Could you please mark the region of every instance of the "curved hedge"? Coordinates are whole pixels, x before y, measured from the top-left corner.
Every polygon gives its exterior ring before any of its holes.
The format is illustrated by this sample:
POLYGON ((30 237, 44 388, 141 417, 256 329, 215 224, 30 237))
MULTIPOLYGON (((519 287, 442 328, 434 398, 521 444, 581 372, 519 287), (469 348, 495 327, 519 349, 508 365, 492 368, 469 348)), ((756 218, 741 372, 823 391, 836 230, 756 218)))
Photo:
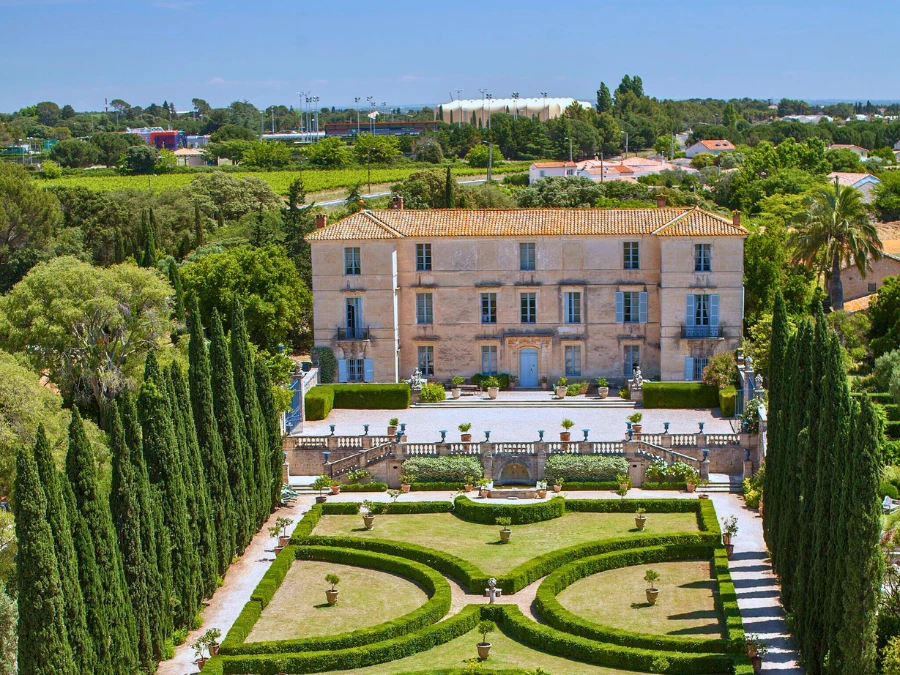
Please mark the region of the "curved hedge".
POLYGON ((470 522, 493 525, 497 517, 509 517, 514 525, 539 522, 563 516, 566 511, 566 500, 561 497, 554 497, 545 502, 523 505, 484 503, 475 502, 465 496, 458 496, 454 502, 456 515, 462 519, 470 522))
POLYGON ((714 386, 699 382, 645 382, 643 386, 643 408, 715 408, 719 406, 718 389, 714 386))
POLYGON ((437 622, 449 612, 451 601, 451 591, 448 583, 441 574, 428 566, 393 556, 370 552, 329 547, 303 546, 294 548, 296 559, 325 561, 380 570, 400 575, 420 583, 431 597, 420 607, 409 613, 396 619, 363 629, 336 635, 289 640, 245 642, 260 614, 240 615, 220 649, 221 654, 266 654, 314 651, 355 647, 394 638, 437 622))

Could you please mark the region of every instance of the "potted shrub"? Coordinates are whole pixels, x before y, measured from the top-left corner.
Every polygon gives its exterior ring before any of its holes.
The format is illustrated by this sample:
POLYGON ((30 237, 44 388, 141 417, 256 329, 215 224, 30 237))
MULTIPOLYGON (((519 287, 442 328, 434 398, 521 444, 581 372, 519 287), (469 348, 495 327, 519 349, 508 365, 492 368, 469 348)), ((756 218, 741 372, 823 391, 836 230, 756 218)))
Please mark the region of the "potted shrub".
POLYGON ((684 475, 686 486, 686 491, 689 493, 694 493, 697 483, 699 479, 699 474, 695 469, 691 468, 688 472, 687 470, 684 475))
POLYGON ((644 579, 650 586, 645 590, 647 602, 651 605, 655 605, 658 599, 659 591, 655 586, 654 583, 660 579, 660 575, 656 572, 648 569, 645 575, 644 579))
POLYGON ((218 655, 220 646, 218 640, 221 635, 221 631, 217 628, 211 628, 206 631, 204 635, 207 639, 208 643, 207 646, 210 656, 214 656, 218 655))
POLYGON ((341 489, 341 485, 340 481, 336 480, 332 480, 330 486, 332 496, 333 495, 338 495, 341 489))
POLYGON ((327 475, 321 475, 316 478, 311 487, 319 492, 315 499, 317 504, 323 504, 328 498, 323 494, 325 490, 330 489, 332 481, 327 475))
POLYGON ((495 630, 495 626, 493 622, 489 620, 481 620, 478 625, 477 632, 482 635, 482 641, 476 645, 479 659, 484 660, 488 659, 491 647, 491 643, 487 642, 487 635, 491 633, 495 630))
POLYGON ((217 641, 221 634, 221 630, 213 628, 208 630, 190 645, 194 650, 196 658, 195 662, 201 671, 210 657, 204 656, 204 652, 208 651, 209 656, 217 655, 219 650, 219 645, 217 641))
POLYGON ((476 485, 479 489, 479 496, 485 499, 488 495, 488 487, 492 481, 484 477, 479 479, 476 483, 476 485))
POLYGON ((404 493, 408 493, 414 480, 414 476, 407 474, 403 474, 400 476, 401 486, 401 491, 404 493))
POLYGON ((638 530, 639 531, 643 531, 647 520, 645 515, 646 509, 642 507, 638 507, 635 512, 635 524, 638 530))
POLYGON ((398 499, 401 493, 401 490, 397 490, 393 489, 395 490, 389 490, 388 489, 387 494, 390 498, 393 504, 398 499))
POLYGON ((509 375, 509 384, 508 386, 510 390, 513 390, 517 384, 518 380, 517 376, 513 375, 509 375))
POLYGON ((460 386, 464 383, 465 379, 459 376, 454 376, 451 380, 452 387, 451 394, 453 399, 459 399, 461 395, 461 391, 460 386))
POLYGON ((557 398, 564 399, 567 395, 567 377, 560 377, 555 386, 555 394, 557 398))
POLYGON ((737 518, 734 516, 730 516, 730 517, 723 519, 722 538, 723 543, 730 559, 734 547, 732 541, 738 532, 737 518))
POLYGON ((619 493, 627 493, 631 486, 631 482, 630 477, 626 474, 616 474, 616 481, 619 486, 619 493))
POLYGON ((545 390, 549 389, 549 381, 547 376, 542 376, 540 379, 541 389, 545 390))
POLYGON ((278 535, 279 545, 283 547, 289 544, 290 537, 286 532, 286 528, 295 522, 290 518, 276 517, 275 525, 282 533, 278 535))
POLYGON ((366 530, 372 530, 374 527, 375 516, 373 512, 374 503, 369 500, 364 500, 360 506, 362 513, 364 524, 366 530))
POLYGON ((329 584, 331 584, 331 588, 326 591, 327 604, 330 606, 336 605, 338 598, 338 594, 339 592, 336 587, 340 580, 338 576, 334 574, 327 574, 325 577, 325 581, 329 584))
POLYGON ((562 419, 561 425, 565 431, 560 432, 560 441, 565 442, 569 442, 570 440, 571 434, 569 430, 574 426, 574 422, 568 418, 562 419))
POLYGON ((536 485, 536 489, 537 497, 540 499, 546 498, 547 492, 547 480, 540 480, 542 481, 537 481, 536 485))
POLYGON ((500 384, 499 379, 493 376, 491 376, 483 380, 483 385, 487 390, 490 399, 496 399, 499 392, 499 388, 500 384))
POLYGON ((556 477, 553 482, 553 491, 558 494, 561 490, 564 482, 564 477, 556 477))
POLYGON ((471 442, 472 438, 470 431, 472 424, 467 422, 458 425, 458 429, 461 434, 461 442, 471 442))
POLYGON ((285 546, 281 543, 279 535, 281 528, 276 524, 268 528, 268 531, 271 537, 278 539, 277 544, 272 548, 277 556, 285 546))
POLYGON ((745 636, 745 647, 754 669, 754 673, 758 675, 761 671, 762 657, 767 654, 768 650, 767 646, 760 638, 758 634, 749 634, 745 636))
POLYGON ((632 423, 633 430, 635 435, 640 435, 642 431, 642 426, 641 422, 642 418, 642 412, 637 412, 627 417, 628 421, 632 423))
POLYGON ((495 517, 495 523, 501 527, 500 534, 501 541, 504 545, 508 543, 511 535, 511 530, 508 528, 512 521, 510 517, 495 517))
POLYGON ((390 418, 387 429, 387 435, 393 439, 396 435, 397 430, 399 425, 399 418, 390 418))
POLYGON ((600 377, 596 379, 596 383, 598 387, 598 395, 600 399, 605 399, 608 395, 609 390, 608 385, 608 379, 600 377))

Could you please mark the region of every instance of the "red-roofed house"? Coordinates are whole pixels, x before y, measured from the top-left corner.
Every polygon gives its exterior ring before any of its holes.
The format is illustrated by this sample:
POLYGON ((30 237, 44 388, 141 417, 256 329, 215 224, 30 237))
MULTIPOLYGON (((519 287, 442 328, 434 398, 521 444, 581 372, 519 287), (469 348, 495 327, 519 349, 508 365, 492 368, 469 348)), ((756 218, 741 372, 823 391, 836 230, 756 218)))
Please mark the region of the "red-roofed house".
POLYGON ((575 176, 578 169, 578 164, 574 162, 562 161, 547 161, 543 162, 536 162, 529 166, 529 183, 532 183, 542 178, 555 177, 568 177, 575 176))
POLYGON ((698 154, 705 153, 711 154, 716 156, 722 153, 734 151, 735 147, 730 141, 723 139, 714 139, 710 140, 700 140, 686 148, 686 158, 691 158, 698 154))

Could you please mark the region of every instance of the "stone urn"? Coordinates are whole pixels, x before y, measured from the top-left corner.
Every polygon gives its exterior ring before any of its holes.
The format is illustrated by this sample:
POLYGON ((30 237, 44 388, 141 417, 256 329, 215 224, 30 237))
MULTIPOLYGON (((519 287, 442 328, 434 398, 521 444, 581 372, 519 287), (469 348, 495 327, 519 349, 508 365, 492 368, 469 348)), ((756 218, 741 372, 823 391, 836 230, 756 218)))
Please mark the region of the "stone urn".
POLYGON ((635 423, 632 425, 635 436, 640 436, 642 432, 642 424, 640 423, 635 423))
POLYGON ((730 559, 732 558, 734 550, 734 545, 729 543, 730 544, 725 544, 724 546, 726 550, 727 558, 730 559))
POLYGON ((598 395, 600 399, 604 399, 607 398, 609 391, 609 387, 598 387, 598 395))
POLYGON ((459 399, 461 396, 461 389, 459 388, 452 388, 451 390, 451 394, 453 399, 459 399))
POLYGON ((336 605, 338 598, 339 591, 335 589, 331 590, 326 590, 326 595, 327 603, 330 607, 336 605))
POLYGON ((555 387, 555 397, 562 399, 566 398, 568 389, 567 386, 559 386, 555 387))
POLYGON ((499 387, 488 387, 487 389, 488 395, 490 399, 496 399, 498 395, 499 391, 499 387))
POLYGON ((370 513, 363 516, 364 523, 366 530, 372 530, 374 526, 375 516, 370 513))
POLYGON ((639 531, 643 531, 645 527, 647 518, 643 515, 639 515, 635 517, 635 523, 636 527, 639 531))
POLYGON ((553 487, 553 492, 555 493, 559 493, 561 490, 562 486, 559 484, 554 484, 553 487))
POLYGON ((475 646, 477 647, 478 655, 479 659, 483 660, 487 660, 489 657, 490 651, 492 644, 490 643, 479 643, 475 646))
POLYGON ((508 528, 504 528, 500 530, 500 534, 501 542, 504 544, 510 543, 509 542, 511 534, 511 530, 508 528))
POLYGON ((649 588, 645 590, 647 602, 651 605, 655 605, 657 601, 659 593, 659 589, 653 589, 649 588))

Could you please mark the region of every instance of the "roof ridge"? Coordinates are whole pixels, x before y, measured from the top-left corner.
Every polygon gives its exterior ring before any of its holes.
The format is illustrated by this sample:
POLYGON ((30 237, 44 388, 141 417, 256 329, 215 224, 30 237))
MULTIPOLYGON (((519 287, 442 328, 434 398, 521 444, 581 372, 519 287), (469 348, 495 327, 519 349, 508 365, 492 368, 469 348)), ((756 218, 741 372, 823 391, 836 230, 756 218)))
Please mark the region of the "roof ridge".
POLYGON ((394 237, 403 238, 406 236, 401 232, 376 216, 372 210, 363 210, 362 213, 373 221, 379 226, 390 232, 394 237))
POLYGON ((655 230, 650 233, 653 235, 655 235, 661 231, 673 225, 697 209, 696 205, 692 208, 687 208, 684 212, 679 214, 674 218, 661 226, 655 230))

